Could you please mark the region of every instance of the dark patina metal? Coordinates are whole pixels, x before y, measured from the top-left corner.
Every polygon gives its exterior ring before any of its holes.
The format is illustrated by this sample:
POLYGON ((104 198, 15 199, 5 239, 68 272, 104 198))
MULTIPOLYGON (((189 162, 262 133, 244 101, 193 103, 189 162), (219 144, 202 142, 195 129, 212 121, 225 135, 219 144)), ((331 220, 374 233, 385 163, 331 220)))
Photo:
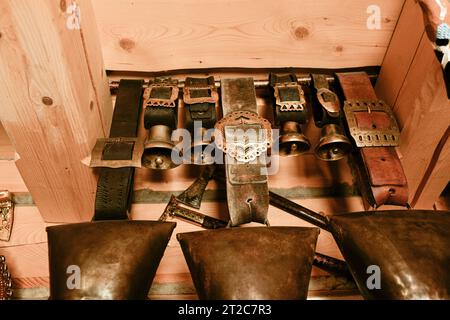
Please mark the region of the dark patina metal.
POLYGON ((331 231, 345 259, 362 295, 367 299, 450 299, 450 212, 446 211, 416 210, 363 212, 342 214, 324 217, 271 192, 271 202, 281 209, 326 230, 331 231), (380 270, 381 289, 368 289, 367 280, 371 274, 367 272, 369 266, 378 266, 380 270))
POLYGON ((215 229, 227 227, 227 223, 221 220, 208 216, 196 211, 183 207, 173 194, 170 200, 163 213, 159 219, 159 221, 165 221, 169 218, 176 217, 195 224, 208 229, 215 229))
POLYGON ((82 299, 107 300, 142 299, 146 298, 157 269, 173 230, 177 224, 172 223, 149 221, 101 221, 47 227, 49 254, 50 276, 50 299, 77 300, 82 299))
POLYGON ((243 299, 250 300, 271 299, 306 299, 307 295, 313 260, 319 229, 315 228, 285 227, 255 227, 251 228, 236 228, 177 234, 191 273, 198 295, 200 299, 230 299, 234 300, 243 299))
POLYGON ((209 165, 205 166, 202 166, 199 175, 193 183, 184 191, 176 197, 177 200, 189 206, 194 208, 199 209, 200 207, 204 192, 208 183, 212 179, 215 169, 215 165, 209 165))

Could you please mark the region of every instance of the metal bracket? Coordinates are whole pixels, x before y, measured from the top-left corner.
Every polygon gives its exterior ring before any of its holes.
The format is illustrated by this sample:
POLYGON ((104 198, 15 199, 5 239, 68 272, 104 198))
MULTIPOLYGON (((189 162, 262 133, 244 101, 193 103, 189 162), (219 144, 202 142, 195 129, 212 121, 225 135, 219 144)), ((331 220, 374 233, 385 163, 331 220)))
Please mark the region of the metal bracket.
POLYGON ((102 138, 98 139, 92 151, 91 156, 90 167, 104 167, 113 168, 132 167, 141 168, 141 161, 144 150, 144 142, 142 138, 136 137, 116 137, 114 138, 102 138), (106 145, 109 144, 133 144, 132 158, 128 160, 103 160, 103 153, 106 145))
POLYGON ((335 93, 329 89, 327 88, 319 88, 316 93, 318 101, 329 116, 335 118, 339 117, 340 109, 340 104, 339 99, 335 93), (331 98, 332 96, 332 100, 328 101, 324 98, 331 98))
POLYGON ((288 83, 277 83, 274 87, 274 94, 276 101, 276 105, 280 106, 280 111, 303 111, 305 108, 305 104, 306 102, 303 90, 299 84, 294 82, 288 83), (280 90, 285 89, 289 89, 287 88, 291 88, 298 91, 299 100, 295 101, 282 101, 281 99, 280 90))
POLYGON ((350 100, 345 102, 344 107, 344 111, 350 132, 358 148, 359 147, 368 147, 391 146, 398 146, 400 139, 400 132, 394 115, 390 107, 382 100, 350 100), (386 114, 390 120, 389 129, 377 129, 376 123, 373 125, 373 129, 359 129, 355 114, 359 112, 363 112, 367 113, 376 112, 382 112, 386 114))
POLYGON ((210 103, 214 103, 214 104, 218 102, 219 97, 216 86, 213 83, 212 85, 202 86, 185 86, 183 89, 183 100, 185 104, 189 104, 210 103), (197 91, 204 91, 207 90, 209 94, 209 96, 192 97, 192 92, 197 91))
POLYGON ((179 93, 178 82, 177 80, 173 80, 169 78, 170 79, 158 80, 158 79, 153 82, 149 82, 148 88, 145 88, 143 98, 144 96, 144 104, 147 108, 147 106, 159 106, 172 108, 176 107, 176 102, 179 93), (157 97, 152 96, 153 91, 162 90, 160 89, 166 90, 170 90, 169 98, 165 98, 157 97))
POLYGON ((14 215, 14 206, 11 195, 9 191, 0 191, 0 241, 9 241, 11 234, 13 225, 14 215))

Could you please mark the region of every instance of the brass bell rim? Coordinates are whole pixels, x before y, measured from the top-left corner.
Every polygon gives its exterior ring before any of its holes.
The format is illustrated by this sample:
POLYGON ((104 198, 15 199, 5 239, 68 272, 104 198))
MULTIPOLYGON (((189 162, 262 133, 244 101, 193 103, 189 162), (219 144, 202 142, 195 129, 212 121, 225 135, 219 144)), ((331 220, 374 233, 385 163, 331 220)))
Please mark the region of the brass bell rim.
POLYGON ((281 136, 278 141, 279 145, 279 152, 278 152, 280 156, 287 157, 298 156, 305 153, 310 150, 311 146, 309 141, 306 136, 300 133, 288 133, 281 136), (292 149, 292 145, 296 145, 298 146, 294 152, 286 151, 292 149))
MULTIPOLYGON (((142 157, 142 166, 149 169, 158 170, 167 170, 172 169, 177 167, 182 163, 174 163, 171 156, 173 151, 180 152, 173 143, 171 143, 160 141, 152 141, 146 145, 142 157), (152 165, 153 156, 155 158, 159 155, 161 158, 162 164, 168 163, 170 164, 165 166, 161 165, 160 167, 152 165)), ((154 160, 157 161, 157 159, 154 160)))
POLYGON ((207 141, 203 141, 194 145, 192 144, 186 151, 187 154, 190 154, 190 158, 191 164, 198 165, 209 165, 214 163, 215 161, 215 151, 216 147, 213 141, 205 142, 207 141), (213 153, 212 155, 212 159, 209 160, 211 161, 203 161, 204 157, 201 162, 196 160, 198 157, 195 151, 196 148, 201 148, 202 150, 200 157, 203 155, 204 148, 205 148, 210 145, 214 145, 213 153))
POLYGON ((350 153, 351 149, 351 142, 343 140, 339 141, 333 141, 327 142, 326 139, 321 139, 326 141, 320 142, 315 149, 315 154, 318 159, 325 161, 337 161, 342 159, 346 157, 350 153), (332 157, 325 156, 331 154, 327 151, 333 149, 338 149, 340 152, 334 152, 332 157))

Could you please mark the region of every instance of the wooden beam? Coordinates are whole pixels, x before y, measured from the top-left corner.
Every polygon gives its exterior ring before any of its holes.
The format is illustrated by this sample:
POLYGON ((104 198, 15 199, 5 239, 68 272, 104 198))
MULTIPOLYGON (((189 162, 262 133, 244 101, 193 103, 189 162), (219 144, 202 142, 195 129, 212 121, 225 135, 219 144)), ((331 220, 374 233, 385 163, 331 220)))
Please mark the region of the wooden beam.
POLYGON ((396 103, 397 115, 404 124, 401 134, 400 152, 403 167, 408 180, 411 204, 416 208, 432 208, 450 179, 450 162, 448 156, 450 145, 447 141, 450 121, 450 103, 448 99, 441 67, 436 58, 431 44, 426 35, 424 34, 417 52, 396 103))
MULTIPOLYGON (((421 40, 425 28, 422 17, 422 10, 415 0, 406 0, 390 43, 385 56, 379 76, 375 88, 377 96, 383 99, 391 106, 395 107, 398 95, 402 87, 421 40)), ((401 126, 404 124, 400 121, 401 126)))
POLYGON ((93 2, 98 22, 106 66, 107 70, 138 71, 160 71, 164 70, 233 67, 252 68, 275 67, 302 67, 337 68, 381 65, 403 4, 405 0, 369 0, 347 1, 341 6, 334 0, 282 0, 278 1, 226 0, 213 1, 207 0, 144 0, 124 1, 97 0, 93 2), (377 5, 381 13, 379 29, 369 29, 366 25, 372 14, 371 6, 377 5))
POLYGON ((16 164, 45 221, 52 222, 72 222, 89 220, 93 213, 96 184, 96 178, 91 170, 79 162, 88 155, 96 139, 107 135, 112 106, 110 97, 106 90, 107 84, 93 21, 91 3, 87 0, 81 0, 76 2, 81 13, 80 29, 67 22, 70 15, 67 11, 66 1, 47 0, 43 1, 6 0, 0 2, 0 94, 2 101, 1 121, 19 157, 16 164))

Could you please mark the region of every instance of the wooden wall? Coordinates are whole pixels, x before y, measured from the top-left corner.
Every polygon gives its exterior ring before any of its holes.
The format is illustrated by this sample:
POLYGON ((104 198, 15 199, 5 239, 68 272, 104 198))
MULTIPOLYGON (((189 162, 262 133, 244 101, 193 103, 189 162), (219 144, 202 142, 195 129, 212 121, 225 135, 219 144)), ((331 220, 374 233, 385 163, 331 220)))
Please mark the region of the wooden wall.
POLYGON ((336 2, 336 0, 284 0, 280 1, 264 0, 259 1, 245 0, 113 0, 95 0, 93 3, 99 27, 106 69, 128 71, 155 71, 181 69, 228 67, 260 68, 265 67, 303 67, 334 68, 381 65, 403 4, 405 0, 349 0, 336 2), (380 29, 371 30, 367 28, 367 21, 372 14, 368 9, 373 4, 379 6, 381 15, 380 29))
POLYGON ((376 88, 378 96, 386 100, 393 108, 401 129, 401 143, 398 149, 409 186, 409 201, 413 207, 426 209, 434 206, 440 195, 450 180, 450 100, 448 99, 441 67, 435 56, 432 45, 425 32, 420 6, 413 0, 407 0, 382 66, 381 72, 376 88))
MULTIPOLYGON (((447 102, 443 97, 442 79, 432 55, 432 50, 424 35, 420 10, 414 0, 377 0, 382 15, 381 30, 369 30, 366 25, 370 0, 279 1, 221 0, 217 1, 199 0, 133 0, 92 0, 93 10, 83 9, 88 0, 80 0, 83 20, 87 25, 85 30, 91 30, 93 21, 97 21, 100 43, 86 33, 67 34, 50 32, 55 38, 62 37, 62 53, 76 43, 77 57, 86 57, 86 50, 93 51, 87 56, 96 58, 92 61, 79 60, 82 67, 67 74, 63 81, 75 96, 88 103, 72 104, 75 111, 91 106, 89 98, 98 95, 104 71, 102 65, 116 77, 140 77, 145 74, 129 74, 134 71, 155 72, 183 69, 205 69, 205 75, 212 68, 229 68, 309 67, 334 68, 383 65, 376 89, 378 94, 393 106, 402 128, 403 145, 399 150, 411 189, 410 199, 418 207, 431 209, 449 178, 450 148, 445 127, 447 102), (78 71, 85 78, 88 88, 74 78, 78 71), (95 80, 88 75, 94 70, 95 80)), ((16 166, 16 145, 21 132, 5 125, 11 140, 0 125, 0 189, 7 189, 15 194, 16 216, 11 242, 0 242, 0 253, 7 256, 16 288, 48 287, 48 265, 45 227, 58 220, 47 219, 61 214, 36 208, 37 198, 25 174, 23 180, 16 166)), ((284 158, 280 160, 280 173, 269 180, 270 188, 306 206, 329 214, 362 210, 363 206, 353 182, 351 171, 345 160, 332 164, 318 161, 311 152, 299 158, 284 158)), ((131 215, 136 219, 156 219, 161 214, 170 195, 186 188, 195 177, 196 171, 186 165, 163 174, 143 169, 137 170, 135 187, 136 196, 131 215)), ((152 291, 152 298, 196 298, 185 261, 174 235, 159 268, 152 291)), ((310 290, 313 295, 355 291, 355 287, 314 268, 310 290)), ((224 192, 216 183, 210 183, 201 211, 220 218, 225 208, 220 194, 224 192)), ((272 225, 308 225, 274 208, 270 208, 269 217, 272 225)), ((317 251, 337 257, 342 257, 328 232, 321 232, 317 251)), ((59 1, 46 0, 44 8, 35 8, 35 13, 45 9, 44 18, 51 13, 58 24, 65 16, 59 1)), ((264 79, 268 74, 244 69, 221 74, 250 75, 264 79)), ((311 123, 306 131, 313 145, 318 142, 319 132, 311 123)), ((88 145, 104 133, 88 134, 80 150, 88 151, 88 145)), ((266 96, 258 92, 258 106, 262 112, 269 110, 266 96)), ((200 229, 185 222, 179 222, 175 233, 200 229)), ((16 41, 0 28, 0 54, 5 49, 3 40, 16 41)), ((91 131, 100 131, 108 117, 96 117, 98 126, 90 125, 91 131)), ((34 6, 21 0, 14 0, 14 6, 34 6)), ((68 152, 72 165, 79 165, 79 159, 68 152)), ((85 113, 76 113, 76 120, 86 117, 92 110, 85 113)), ((87 201, 81 193, 73 197, 77 200, 87 201)), ((112 109, 110 103, 104 103, 106 113, 112 109)), ((83 209, 85 220, 93 212, 83 209)), ((438 208, 444 209, 446 201, 440 201, 438 208)), ((49 92, 60 91, 50 85, 49 92)), ((20 68, 27 79, 27 70, 20 68)), ((92 203, 92 195, 88 195, 88 202, 92 203)), ((31 25, 25 21, 21 28, 31 25)), ((23 109, 30 105, 22 102, 23 109)), ((20 86, 14 89, 20 94, 20 86)), ((56 163, 58 158, 49 157, 56 163)), ((4 68, 10 67, 3 61, 4 68)))

